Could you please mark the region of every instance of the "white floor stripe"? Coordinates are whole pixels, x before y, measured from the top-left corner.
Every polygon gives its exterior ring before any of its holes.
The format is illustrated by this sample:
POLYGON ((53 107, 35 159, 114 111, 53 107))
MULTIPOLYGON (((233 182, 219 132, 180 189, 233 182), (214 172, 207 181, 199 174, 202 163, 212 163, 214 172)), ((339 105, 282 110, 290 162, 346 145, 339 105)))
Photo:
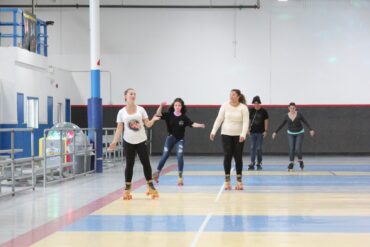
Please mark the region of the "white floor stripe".
POLYGON ((224 182, 220 189, 215 200, 216 204, 218 202, 224 190, 225 185, 224 182))
MULTIPOLYGON (((216 197, 215 202, 217 203, 219 200, 224 190, 225 185, 224 182, 220 189, 216 197)), ((230 175, 233 173, 234 169, 234 166, 231 170, 230 175)))
POLYGON ((204 230, 207 225, 213 214, 211 213, 209 213, 203 222, 197 233, 194 238, 190 246, 191 247, 196 247, 199 240, 204 230))

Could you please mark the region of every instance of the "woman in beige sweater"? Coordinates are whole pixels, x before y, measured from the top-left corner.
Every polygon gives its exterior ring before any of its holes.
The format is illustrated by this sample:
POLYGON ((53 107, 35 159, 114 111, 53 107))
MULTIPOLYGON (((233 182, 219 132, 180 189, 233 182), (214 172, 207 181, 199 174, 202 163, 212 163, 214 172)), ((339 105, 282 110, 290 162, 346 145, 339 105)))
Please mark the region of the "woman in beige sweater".
POLYGON ((246 99, 239 89, 231 89, 229 102, 224 103, 221 107, 210 135, 210 140, 213 141, 216 133, 220 126, 222 125, 221 130, 222 141, 224 153, 225 188, 225 190, 231 190, 230 177, 231 165, 232 159, 234 156, 237 178, 237 184, 235 188, 237 190, 243 190, 242 175, 243 164, 242 157, 243 149, 249 124, 249 111, 246 105, 246 99))

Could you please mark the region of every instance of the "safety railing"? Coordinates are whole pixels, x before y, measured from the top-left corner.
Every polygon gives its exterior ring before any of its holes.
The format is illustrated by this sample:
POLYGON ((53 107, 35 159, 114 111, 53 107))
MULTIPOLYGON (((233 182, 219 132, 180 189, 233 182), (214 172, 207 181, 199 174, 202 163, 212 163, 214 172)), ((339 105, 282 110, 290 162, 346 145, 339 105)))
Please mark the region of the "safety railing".
MULTIPOLYGON (((13 47, 23 47, 24 42, 25 38, 25 27, 24 10, 17 8, 0 8, 0 46, 2 46, 2 39, 11 39, 12 41, 11 43, 13 47)), ((48 40, 47 27, 48 23, 42 20, 36 18, 36 53, 41 55, 48 56, 48 40)))
POLYGON ((96 154, 95 149, 88 139, 87 132, 93 132, 94 142, 95 144, 97 139, 97 134, 95 129, 89 128, 74 129, 66 128, 59 128, 55 129, 44 129, 43 150, 44 165, 43 168, 43 183, 44 187, 50 183, 60 182, 89 174, 90 173, 94 173, 96 168, 96 154), (56 131, 59 138, 56 140, 51 140, 47 138, 50 131, 56 131), (71 138, 63 138, 63 136, 71 136, 71 132, 73 134, 71 138), (93 157, 94 162, 91 161, 93 157))
POLYGON ((103 164, 105 168, 108 168, 116 165, 119 160, 122 163, 124 159, 123 157, 124 147, 123 149, 122 135, 118 142, 115 151, 108 151, 108 148, 110 144, 113 140, 116 132, 116 128, 103 128, 102 145, 103 143, 103 164))
MULTIPOLYGON (((0 197, 11 194, 11 195, 15 195, 15 193, 31 189, 35 190, 36 182, 36 177, 41 174, 42 158, 36 157, 34 153, 34 128, 17 128, 15 129, 0 129, 0 134, 5 135, 10 135, 10 149, 0 149, 0 197), (23 149, 15 147, 17 146, 15 139, 16 133, 22 133, 30 133, 30 157, 24 158, 16 158, 16 154, 24 152, 23 149)), ((23 142, 25 141, 23 137, 23 142)))
MULTIPOLYGON (((116 128, 103 128, 103 135, 102 139, 103 149, 103 164, 105 168, 108 168, 116 165, 118 161, 122 163, 124 160, 124 149, 122 135, 120 137, 116 147, 115 151, 108 151, 108 148, 110 144, 113 140, 116 132, 116 128)), ((146 130, 147 140, 147 144, 149 155, 151 155, 152 151, 152 129, 150 128, 146 130)))

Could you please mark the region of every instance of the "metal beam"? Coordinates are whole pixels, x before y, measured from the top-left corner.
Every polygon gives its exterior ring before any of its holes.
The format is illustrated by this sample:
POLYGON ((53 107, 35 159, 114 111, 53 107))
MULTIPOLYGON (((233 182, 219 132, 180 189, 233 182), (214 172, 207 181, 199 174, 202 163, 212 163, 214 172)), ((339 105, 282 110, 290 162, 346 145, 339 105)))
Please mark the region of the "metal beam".
MULTIPOLYGON (((260 7, 259 0, 256 1, 258 2, 254 5, 105 5, 100 5, 100 8, 138 8, 136 9, 142 8, 151 9, 149 8, 156 9, 252 9, 259 9, 260 7)), ((38 8, 87 8, 90 6, 86 4, 64 4, 66 5, 60 4, 37 4, 33 7, 38 8)), ((16 5, 0 5, 0 8, 32 8, 34 5, 22 4, 16 5)))

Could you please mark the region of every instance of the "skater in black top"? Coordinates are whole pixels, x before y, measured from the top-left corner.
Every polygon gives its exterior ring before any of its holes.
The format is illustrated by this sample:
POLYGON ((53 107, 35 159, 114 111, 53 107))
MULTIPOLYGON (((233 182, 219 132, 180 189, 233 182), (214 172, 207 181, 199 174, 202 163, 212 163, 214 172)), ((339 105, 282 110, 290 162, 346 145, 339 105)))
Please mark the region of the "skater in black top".
POLYGON ((254 170, 256 164, 257 166, 257 170, 262 170, 262 149, 263 139, 266 137, 268 128, 268 117, 269 119, 268 113, 261 105, 261 101, 259 96, 255 96, 252 102, 255 106, 249 110, 250 126, 248 133, 250 136, 251 162, 247 170, 254 170), (256 163, 256 157, 257 158, 257 165, 256 163))
POLYGON ((278 132, 283 128, 285 124, 288 124, 288 128, 287 131, 288 135, 289 151, 289 156, 290 162, 288 167, 288 171, 293 170, 294 164, 294 159, 296 153, 298 157, 298 162, 302 171, 304 169, 304 165, 302 151, 302 147, 304 136, 304 129, 302 123, 303 123, 308 127, 310 135, 314 137, 315 133, 314 131, 310 126, 304 117, 300 112, 296 111, 296 105, 293 101, 292 103, 290 103, 288 108, 289 110, 288 114, 285 117, 282 123, 276 130, 272 135, 272 139, 275 139, 278 132))
POLYGON ((183 157, 185 129, 186 127, 199 128, 205 128, 204 124, 194 122, 190 120, 186 114, 187 110, 183 100, 180 98, 176 98, 169 108, 168 112, 162 112, 162 108, 167 104, 165 102, 161 103, 157 111, 156 115, 161 117, 161 119, 166 121, 167 131, 168 129, 168 135, 165 142, 163 153, 158 165, 157 170, 153 175, 153 179, 157 182, 161 171, 163 168, 168 158, 173 147, 176 146, 176 153, 178 164, 178 172, 179 176, 178 181, 178 185, 181 186, 183 185, 183 174, 184 162, 183 157))

